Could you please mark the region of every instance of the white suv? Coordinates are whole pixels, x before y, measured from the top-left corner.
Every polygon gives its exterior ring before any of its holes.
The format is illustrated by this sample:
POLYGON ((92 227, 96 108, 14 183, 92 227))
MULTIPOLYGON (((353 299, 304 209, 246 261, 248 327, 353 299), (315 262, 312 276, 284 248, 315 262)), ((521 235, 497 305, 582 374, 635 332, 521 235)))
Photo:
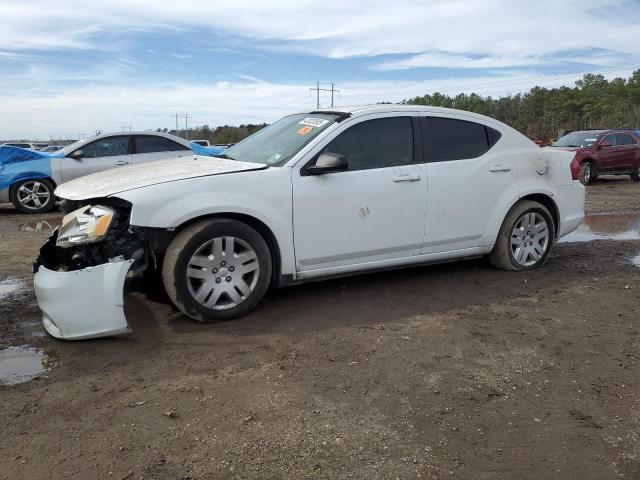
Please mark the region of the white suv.
POLYGON ((36 265, 35 287, 47 331, 58 338, 85 338, 129 332, 122 310, 124 283, 130 284, 146 270, 158 269, 174 306, 198 321, 214 321, 244 315, 258 305, 268 288, 358 272, 487 255, 494 266, 508 270, 524 270, 542 266, 556 240, 577 228, 583 219, 585 194, 571 153, 542 150, 517 131, 490 118, 468 112, 428 107, 380 105, 317 111, 287 116, 227 150, 222 157, 191 156, 107 171, 64 184, 56 189, 56 195, 82 207, 66 216, 60 228, 43 247, 36 265))

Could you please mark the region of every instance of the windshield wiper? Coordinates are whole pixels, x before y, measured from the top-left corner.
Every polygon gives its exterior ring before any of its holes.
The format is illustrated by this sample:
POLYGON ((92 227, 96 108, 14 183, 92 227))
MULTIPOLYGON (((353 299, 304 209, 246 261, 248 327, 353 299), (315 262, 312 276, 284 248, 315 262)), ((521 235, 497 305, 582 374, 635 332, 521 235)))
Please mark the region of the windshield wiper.
POLYGON ((214 157, 226 159, 236 160, 235 158, 231 157, 228 155, 224 153, 220 153, 222 154, 214 155, 214 157))

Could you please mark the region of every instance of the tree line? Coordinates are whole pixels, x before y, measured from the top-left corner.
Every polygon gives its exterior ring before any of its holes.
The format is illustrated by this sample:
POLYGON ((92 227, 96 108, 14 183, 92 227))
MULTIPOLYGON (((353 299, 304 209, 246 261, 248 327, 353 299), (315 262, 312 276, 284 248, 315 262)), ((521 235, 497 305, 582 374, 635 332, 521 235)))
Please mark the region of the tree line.
POLYGON ((571 87, 550 88, 536 87, 525 93, 498 98, 486 97, 474 93, 451 96, 439 93, 428 94, 402 101, 403 104, 425 105, 461 109, 490 116, 515 128, 530 138, 550 141, 567 131, 590 129, 626 128, 640 130, 640 70, 636 70, 628 79, 616 78, 609 81, 603 75, 586 74, 571 87))
MULTIPOLYGON (((188 138, 192 140, 207 140, 212 144, 232 144, 236 143, 259 130, 267 125, 265 122, 261 124, 243 124, 239 126, 235 126, 225 125, 212 128, 208 125, 198 126, 200 127, 189 128, 188 133, 188 138)), ((164 132, 176 135, 176 130, 163 129, 157 129, 158 132, 164 132)), ((184 137, 186 133, 182 129, 177 135, 184 137)))

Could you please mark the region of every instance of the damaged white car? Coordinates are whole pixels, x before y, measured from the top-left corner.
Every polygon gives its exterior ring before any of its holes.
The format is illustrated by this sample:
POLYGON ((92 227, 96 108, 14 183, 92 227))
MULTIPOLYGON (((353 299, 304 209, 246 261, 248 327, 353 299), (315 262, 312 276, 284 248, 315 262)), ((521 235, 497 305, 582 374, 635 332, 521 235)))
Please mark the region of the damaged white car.
POLYGON ((122 334, 130 331, 123 312, 123 292, 140 284, 149 274, 158 273, 173 304, 188 316, 199 321, 215 321, 245 315, 259 304, 268 288, 353 273, 486 255, 494 266, 508 270, 524 270, 542 266, 557 239, 578 227, 584 216, 584 188, 578 180, 578 166, 571 153, 542 150, 517 131, 490 118, 466 112, 429 107, 380 105, 289 115, 227 150, 222 157, 193 156, 131 166, 92 175, 59 186, 55 193, 74 209, 43 247, 35 265, 35 288, 47 332, 58 338, 75 339, 122 334))

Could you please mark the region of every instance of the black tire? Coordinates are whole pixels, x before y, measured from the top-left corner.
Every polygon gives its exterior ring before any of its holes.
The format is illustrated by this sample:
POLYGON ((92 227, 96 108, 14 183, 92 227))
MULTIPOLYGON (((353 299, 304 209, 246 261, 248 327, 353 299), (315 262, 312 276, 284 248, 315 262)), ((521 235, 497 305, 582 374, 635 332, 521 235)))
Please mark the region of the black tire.
POLYGON ((638 164, 638 165, 632 174, 630 175, 632 180, 637 182, 640 181, 640 164, 638 164))
POLYGON ((580 182, 584 185, 589 185, 594 181, 596 177, 593 163, 589 161, 584 161, 586 162, 581 163, 579 170, 579 178, 580 182))
POLYGON ((493 249, 488 257, 490 262, 494 267, 505 270, 517 271, 520 270, 528 270, 542 266, 545 262, 552 247, 555 239, 555 226, 551 215, 547 208, 537 202, 525 200, 517 203, 508 213, 500 229, 493 249), (511 241, 512 233, 517 223, 524 215, 531 213, 536 213, 543 217, 548 227, 549 237, 544 252, 539 259, 533 265, 525 266, 517 262, 513 255, 511 241))
POLYGON ((19 212, 30 214, 49 212, 54 206, 56 201, 54 193, 55 188, 53 183, 49 180, 45 179, 24 179, 12 185, 10 189, 9 196, 11 202, 19 212), (37 200, 25 200, 23 196, 24 194, 21 189, 23 187, 31 191, 36 191, 44 195, 48 195, 45 197, 41 196, 37 196, 37 200), (39 207, 36 202, 42 203, 39 207), (46 201, 41 201, 46 198, 46 201))
MULTIPOLYGON (((272 274, 271 252, 263 237, 254 229, 246 224, 235 220, 221 218, 201 221, 189 226, 175 237, 166 252, 162 269, 164 287, 173 304, 181 311, 197 321, 206 322, 220 321, 243 316, 255 308, 263 298, 269 286, 272 274), (209 242, 221 237, 232 237, 246 243, 254 252, 259 266, 253 288, 238 304, 230 307, 209 308, 196 300, 193 291, 198 288, 197 279, 187 277, 187 270, 193 255, 209 242)), ((222 267, 216 263, 219 259, 212 261, 212 255, 206 259, 212 262, 211 267, 201 269, 212 276, 216 265, 222 272, 222 267)), ((212 299, 214 293, 219 288, 215 286, 203 300, 212 299)), ((229 279, 235 273, 228 273, 229 277, 222 278, 221 287, 229 288, 225 283, 225 278, 229 279)), ((229 304, 234 302, 225 292, 223 299, 227 298, 229 304)), ((206 280, 201 280, 202 284, 206 283, 206 280)), ((237 295, 241 292, 233 290, 237 295)))

